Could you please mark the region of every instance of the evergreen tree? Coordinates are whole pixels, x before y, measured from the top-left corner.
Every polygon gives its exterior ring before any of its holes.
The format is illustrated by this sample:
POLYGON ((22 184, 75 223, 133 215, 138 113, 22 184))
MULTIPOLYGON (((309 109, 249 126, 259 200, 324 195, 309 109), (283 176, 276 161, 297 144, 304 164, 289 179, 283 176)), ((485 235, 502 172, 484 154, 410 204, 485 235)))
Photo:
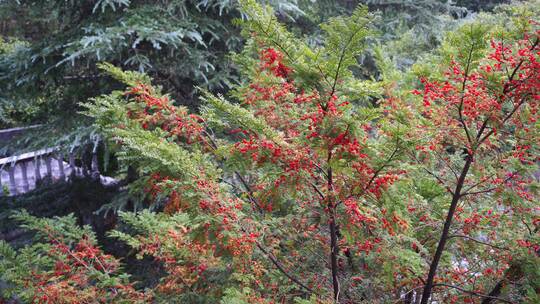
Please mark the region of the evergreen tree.
POLYGON ((69 303, 91 299, 98 302, 215 303, 452 303, 537 302, 539 256, 538 179, 538 116, 540 80, 540 28, 537 2, 503 6, 494 15, 484 13, 445 36, 438 48, 404 72, 379 50, 377 56, 380 81, 358 78, 358 58, 363 55, 375 30, 374 15, 361 5, 348 16, 333 17, 321 25, 321 41, 315 45, 289 32, 269 6, 262 6, 251 0, 241 2, 244 19, 238 20, 246 43, 241 53, 231 56, 240 71, 240 83, 227 95, 214 94, 200 87, 202 105, 198 112, 176 104, 163 87, 153 84, 150 76, 101 63, 103 71, 127 86, 81 104, 118 157, 122 170, 136 170, 137 179, 128 185, 130 195, 151 204, 150 210, 119 213, 121 224, 109 235, 129 245, 140 259, 151 259, 158 269, 155 284, 140 285, 122 271, 118 259, 101 251, 90 228, 77 226, 73 216, 43 220, 20 211, 13 216, 42 240, 16 251, 0 242, 0 278, 7 283, 7 296, 40 303, 69 303))
MULTIPOLYGON (((217 92, 226 90, 237 81, 230 63, 226 58, 228 52, 239 48, 241 44, 237 29, 231 22, 233 18, 241 17, 233 1, 140 1, 118 0, 52 1, 9 1, 0 2, 0 34, 2 38, 0 53, 0 85, 4 88, 0 94, 0 127, 5 127, 40 123, 47 124, 34 139, 42 145, 90 140, 91 122, 76 113, 80 110, 77 104, 102 93, 107 93, 119 86, 97 69, 96 62, 107 61, 126 68, 148 73, 157 83, 173 93, 179 103, 193 106, 195 84, 217 92)), ((301 13, 294 1, 271 1, 283 16, 296 16, 301 13)))

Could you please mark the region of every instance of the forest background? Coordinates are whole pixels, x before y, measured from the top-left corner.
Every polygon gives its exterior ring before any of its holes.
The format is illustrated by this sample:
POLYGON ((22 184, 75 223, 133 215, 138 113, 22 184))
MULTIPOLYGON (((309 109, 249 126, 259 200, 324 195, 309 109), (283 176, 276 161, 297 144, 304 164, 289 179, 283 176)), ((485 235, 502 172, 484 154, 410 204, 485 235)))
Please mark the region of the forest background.
POLYGON ((132 1, 128 0, 32 1, 0 1, 0 129, 40 125, 0 147, 0 156, 5 157, 52 146, 78 153, 84 163, 97 148, 101 173, 121 181, 109 188, 88 177, 57 183, 44 181, 38 189, 17 197, 0 197, 0 301, 50 303, 136 302, 223 303, 285 302, 312 303, 428 303, 427 288, 440 303, 537 303, 540 280, 538 260, 538 179, 534 180, 538 151, 536 109, 538 103, 537 38, 540 7, 539 1, 407 0, 324 1, 308 0, 235 1, 132 1), (478 87, 500 88, 501 99, 527 95, 528 106, 511 111, 501 104, 502 113, 516 113, 521 122, 499 117, 484 108, 496 105, 478 102, 479 113, 456 118, 466 130, 461 134, 425 131, 431 128, 441 130, 450 122, 430 117, 453 117, 441 109, 418 108, 454 99, 444 84, 453 85, 457 96, 478 87), (434 266, 448 209, 458 209, 452 228, 453 247, 440 254, 442 281, 428 274, 434 266), (466 83, 473 70, 480 75, 490 59, 507 66, 507 76, 491 75, 490 82, 466 83), (208 196, 220 202, 236 199, 249 206, 194 210, 190 206, 199 206, 208 196), (309 122, 309 134, 282 135, 298 127, 278 118, 298 119, 309 122), (313 150, 305 151, 329 167, 321 169, 291 151, 309 146, 313 150), (320 118, 299 104, 324 99, 319 110, 334 114, 320 118), (531 77, 514 94, 504 85, 513 81, 514 72, 531 77), (186 126, 172 140, 167 133, 172 116, 186 126), (291 113, 277 110, 285 104, 273 89, 294 99, 291 113), (488 127, 492 142, 484 148, 482 121, 498 121, 488 127), (501 51, 510 58, 496 59, 499 40, 512 46, 501 51), (464 173, 464 195, 456 195, 462 168, 464 173), (338 52, 349 30, 356 31, 343 51, 338 52), (345 109, 329 110, 332 98, 345 109), (466 141, 474 126, 478 141, 466 141), (160 146, 163 141, 178 144, 179 149, 160 146), (263 100, 276 105, 271 110, 258 104, 263 100), (367 185, 357 194, 355 179, 367 185), (322 67, 315 74, 308 68, 316 63, 322 67), (460 77, 462 83, 447 74, 450 70, 460 77), (320 201, 321 207, 309 206, 309 201, 320 201), (192 162, 177 161, 180 154, 192 162), (517 129, 532 129, 521 135, 517 129), (497 234, 499 225, 508 229, 497 234), (198 185, 202 194, 189 186, 198 185), (532 40, 530 50, 523 44, 532 40))

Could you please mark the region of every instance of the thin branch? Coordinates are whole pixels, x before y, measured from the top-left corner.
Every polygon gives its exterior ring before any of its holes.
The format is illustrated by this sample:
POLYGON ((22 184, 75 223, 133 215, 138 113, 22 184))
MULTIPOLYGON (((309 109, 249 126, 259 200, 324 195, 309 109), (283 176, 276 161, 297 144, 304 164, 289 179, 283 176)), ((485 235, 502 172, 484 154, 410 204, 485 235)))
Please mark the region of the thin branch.
MULTIPOLYGON (((330 94, 329 99, 330 100, 335 92, 339 76, 339 73, 341 69, 341 65, 342 65, 345 58, 345 54, 350 44, 356 35, 356 34, 360 32, 360 30, 358 30, 351 35, 341 51, 340 57, 338 63, 335 74, 333 79, 333 83, 330 94)), ((326 106, 322 109, 326 110, 326 106)))
POLYGON ((466 235, 460 235, 455 234, 457 235, 452 235, 448 237, 448 239, 455 238, 462 238, 470 240, 477 243, 481 244, 498 249, 502 250, 509 251, 509 249, 505 247, 502 247, 498 246, 485 242, 479 240, 466 235))
POLYGON ((463 127, 467 137, 468 142, 472 149, 472 139, 470 135, 470 133, 466 124, 464 120, 462 112, 465 95, 466 82, 467 82, 470 66, 470 64, 472 60, 472 53, 475 47, 474 41, 471 45, 468 56, 462 84, 462 87, 461 98, 459 106, 458 105, 459 120, 463 127))
POLYGON ((457 182, 458 177, 458 173, 452 167, 448 160, 445 160, 440 154, 440 153, 435 152, 434 154, 442 161, 443 161, 453 174, 455 177, 457 182))
POLYGON ((395 156, 399 150, 399 138, 396 142, 395 148, 394 149, 392 153, 389 157, 383 164, 383 165, 376 170, 364 189, 363 191, 366 191, 371 185, 378 176, 383 169, 388 166, 395 156))
MULTIPOLYGON (((404 297, 411 293, 412 292, 416 291, 415 290, 421 289, 425 286, 424 285, 420 285, 420 286, 415 287, 411 289, 402 295, 404 297)), ((393 303, 396 304, 402 302, 402 299, 400 299, 393 303)))
POLYGON ((533 235, 533 232, 529 226, 522 217, 521 219, 521 222, 524 224, 528 231, 531 236, 533 235))
POLYGON ((239 172, 235 171, 236 176, 238 177, 246 190, 251 202, 256 206, 260 213, 263 213, 263 209, 258 200, 254 197, 253 192, 251 188, 242 175, 239 174, 239 172))
POLYGON ((482 184, 483 184, 489 180, 481 180, 477 182, 470 186, 462 192, 464 192, 465 193, 477 187, 482 184))
POLYGON ((488 295, 480 293, 473 291, 467 290, 458 286, 442 283, 436 283, 438 284, 434 284, 434 286, 440 286, 452 288, 477 297, 492 299, 507 303, 514 304, 516 303, 503 298, 488 295))
POLYGON ((263 252, 276 267, 279 270, 288 278, 293 282, 307 291, 311 293, 319 295, 319 293, 310 288, 304 284, 291 274, 288 273, 283 266, 272 253, 268 252, 257 240, 255 243, 258 248, 263 252))
POLYGON ((482 194, 491 192, 497 189, 497 187, 492 187, 487 189, 475 191, 469 192, 465 192, 460 195, 462 197, 470 195, 482 194))
MULTIPOLYGON (((501 125, 504 125, 513 115, 525 102, 525 97, 529 96, 527 95, 525 95, 520 101, 504 119, 502 120, 501 125)), ((484 142, 489 136, 494 133, 494 129, 492 129, 488 132, 478 141, 477 146, 478 146, 484 142)))
POLYGON ((326 172, 319 164, 315 163, 314 164, 314 165, 324 176, 325 177, 327 178, 328 177, 326 172))
MULTIPOLYGON (((274 265, 281 272, 288 278, 293 282, 307 291, 313 294, 319 295, 321 294, 317 292, 310 288, 306 285, 303 283, 293 275, 287 272, 287 271, 284 266, 280 263, 274 255, 264 248, 264 247, 260 242, 256 240, 255 243, 257 247, 274 265)), ((245 233, 247 232, 245 228, 241 227, 239 228, 245 233)))
MULTIPOLYGON (((509 79, 510 82, 515 76, 518 70, 521 66, 523 64, 524 60, 521 60, 516 67, 513 72, 509 79)), ((537 38, 533 44, 531 45, 530 50, 534 50, 539 43, 540 42, 540 38, 537 37, 537 38)))
POLYGON ((476 142, 477 140, 477 143, 485 129, 486 128, 489 121, 489 117, 490 116, 486 117, 481 126, 481 127, 478 132, 476 138, 476 142))
POLYGON ((444 186, 445 186, 447 192, 448 192, 453 195, 454 195, 454 191, 451 190, 449 186, 446 185, 446 181, 444 180, 434 173, 425 168, 424 167, 424 171, 425 171, 430 175, 434 177, 444 186))
POLYGON ((325 198, 325 197, 323 193, 318 188, 314 183, 310 182, 310 184, 313 188, 318 194, 321 198, 323 201, 325 198))

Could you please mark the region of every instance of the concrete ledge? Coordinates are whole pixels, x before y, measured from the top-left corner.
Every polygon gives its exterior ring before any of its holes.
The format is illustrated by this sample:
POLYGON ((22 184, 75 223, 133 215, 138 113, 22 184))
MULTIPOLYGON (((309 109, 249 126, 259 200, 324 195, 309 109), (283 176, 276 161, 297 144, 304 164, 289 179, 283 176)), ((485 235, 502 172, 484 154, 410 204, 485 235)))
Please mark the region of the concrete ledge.
POLYGON ((6 141, 29 130, 41 127, 42 125, 37 124, 39 125, 34 125, 23 127, 9 128, 11 129, 4 129, 0 130, 0 141, 6 141))
POLYGON ((24 153, 19 155, 14 155, 9 157, 3 158, 0 159, 0 169, 4 167, 6 165, 15 163, 21 161, 25 161, 34 159, 36 157, 52 154, 57 149, 53 148, 46 148, 48 149, 43 149, 31 152, 24 153))

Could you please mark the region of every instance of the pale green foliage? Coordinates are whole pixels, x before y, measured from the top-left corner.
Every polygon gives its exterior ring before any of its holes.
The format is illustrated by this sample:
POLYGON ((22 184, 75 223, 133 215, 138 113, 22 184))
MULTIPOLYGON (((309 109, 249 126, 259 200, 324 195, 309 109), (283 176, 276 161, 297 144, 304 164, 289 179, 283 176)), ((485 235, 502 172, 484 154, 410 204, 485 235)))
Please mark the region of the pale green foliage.
POLYGON ((222 304, 250 304, 249 299, 249 294, 253 291, 251 291, 247 288, 242 289, 244 290, 239 290, 235 288, 230 288, 224 291, 226 292, 220 302, 222 304))
POLYGON ((277 130, 271 128, 263 121, 259 118, 255 117, 253 113, 238 105, 229 103, 223 96, 215 96, 204 90, 201 100, 205 102, 205 105, 202 110, 209 123, 214 123, 221 127, 226 126, 238 126, 247 130, 249 130, 257 134, 261 134, 270 139, 276 142, 282 143, 282 139, 277 130))
POLYGON ((139 84, 143 84, 150 85, 151 81, 150 77, 146 74, 133 71, 125 71, 109 63, 100 63, 96 66, 106 72, 111 76, 117 80, 130 86, 135 86, 139 84))
POLYGON ((427 76, 434 79, 442 77, 441 67, 446 66, 453 60, 465 67, 470 60, 470 69, 474 69, 480 63, 479 59, 483 57, 489 49, 489 39, 494 38, 510 41, 514 39, 521 39, 524 33, 529 32, 533 26, 528 20, 536 20, 540 17, 539 0, 531 0, 533 1, 520 2, 499 6, 493 14, 480 13, 476 19, 465 22, 453 32, 449 32, 442 40, 441 46, 430 54, 424 56, 423 60, 412 66, 411 71, 415 78, 427 76))
POLYGON ((1 290, 3 296, 8 297, 16 296, 28 300, 32 298, 33 294, 33 290, 28 288, 24 288, 25 284, 24 279, 30 276, 33 271, 41 267, 48 267, 52 266, 53 262, 49 257, 43 254, 50 248, 47 244, 40 243, 17 250, 13 249, 9 244, 0 239, 0 279, 4 285, 1 290))
POLYGON ((242 25, 242 29, 244 36, 249 37, 253 33, 258 33, 261 35, 256 39, 260 39, 266 46, 274 46, 287 55, 292 61, 297 57, 298 53, 302 51, 305 46, 306 45, 297 39, 287 30, 285 26, 278 21, 270 6, 261 6, 254 0, 242 0, 240 3, 242 12, 247 19, 237 22, 242 25))
POLYGON ((118 213, 122 222, 130 232, 129 234, 118 230, 114 230, 109 233, 109 236, 124 242, 134 249, 140 249, 141 243, 140 235, 149 236, 159 235, 160 236, 166 237, 168 232, 181 226, 184 227, 190 226, 193 224, 190 220, 188 214, 182 213, 178 213, 171 215, 167 215, 163 213, 156 213, 144 210, 138 213, 122 212, 118 213))
POLYGON ((122 141, 123 150, 117 154, 120 160, 141 165, 145 164, 152 166, 154 170, 158 168, 154 167, 159 165, 159 171, 167 173, 173 176, 178 175, 187 178, 196 178, 202 169, 210 175, 216 171, 209 162, 202 154, 195 152, 190 152, 173 143, 169 143, 162 140, 160 134, 156 132, 151 132, 140 129, 133 129, 129 130, 121 129, 115 129, 115 135, 112 139, 118 141, 122 141))
POLYGON ((323 45, 310 47, 306 42, 298 38, 286 29, 276 18, 269 7, 262 7, 254 1, 242 1, 242 10, 249 18, 240 22, 245 37, 253 37, 252 41, 248 41, 241 56, 234 57, 249 75, 253 72, 254 62, 252 58, 259 50, 259 46, 273 47, 284 54, 286 63, 292 67, 300 86, 315 87, 321 91, 329 89, 333 93, 341 92, 354 99, 363 98, 367 95, 380 93, 380 88, 375 84, 361 81, 353 77, 351 69, 358 65, 358 58, 365 50, 367 36, 372 34, 370 27, 373 19, 365 6, 360 6, 354 10, 351 16, 332 18, 320 26, 323 32, 323 45))
POLYGON ((338 79, 346 79, 352 75, 348 69, 357 64, 357 58, 364 50, 366 37, 370 34, 369 27, 368 27, 372 20, 369 16, 367 7, 359 6, 350 17, 335 17, 320 26, 324 32, 324 38, 325 44, 322 50, 317 50, 319 58, 317 64, 321 66, 321 71, 325 76, 325 80, 332 88, 333 92, 336 87, 338 79))
POLYGON ((78 227, 77 220, 73 214, 64 217, 42 218, 31 216, 27 211, 23 210, 14 213, 12 217, 15 220, 22 223, 21 227, 30 230, 36 231, 38 237, 46 239, 51 237, 61 237, 66 244, 72 244, 79 241, 84 237, 87 237, 92 243, 96 243, 95 235, 90 226, 78 227))
POLYGON ((508 38, 518 39, 522 37, 524 33, 528 32, 533 26, 529 20, 538 20, 540 17, 540 0, 529 0, 527 1, 516 1, 511 3, 498 6, 491 14, 481 12, 477 18, 478 22, 487 25, 491 26, 491 31, 495 33, 496 37, 501 38, 508 38))
POLYGON ((111 98, 111 96, 104 96, 94 100, 95 104, 86 104, 87 109, 86 114, 96 118, 96 123, 103 123, 100 127, 111 138, 112 142, 121 142, 121 150, 117 152, 117 157, 122 161, 132 164, 136 164, 141 168, 146 167, 146 171, 159 171, 166 172, 173 176, 180 176, 190 179, 199 176, 200 170, 204 170, 210 176, 217 174, 218 171, 206 156, 197 151, 188 151, 174 143, 163 141, 161 132, 155 131, 153 132, 145 130, 128 119, 122 111, 124 109, 118 98, 111 98), (116 124, 120 121, 126 121, 124 128, 119 128, 116 124), (120 116, 123 120, 117 120, 120 116))
POLYGON ((33 295, 33 289, 24 288, 25 284, 24 280, 32 275, 32 273, 41 269, 53 268, 54 260, 46 254, 51 249, 51 245, 46 241, 55 238, 61 239, 67 244, 71 245, 77 242, 84 237, 88 237, 93 242, 95 242, 95 236, 91 228, 87 226, 80 228, 76 223, 76 218, 72 215, 64 217, 44 218, 39 218, 32 216, 27 211, 18 211, 13 214, 13 219, 22 223, 21 227, 36 232, 37 242, 31 245, 26 246, 18 250, 13 249, 5 241, 0 241, 0 279, 7 284, 7 288, 1 291, 8 297, 15 295, 26 300, 32 299, 33 295))
MULTIPOLYGON (((4 241, 0 241, 0 281, 5 285, 0 288, 2 299, 17 298, 28 304, 36 300, 36 290, 45 287, 34 284, 39 280, 39 276, 47 276, 54 272, 57 263, 69 263, 67 257, 70 253, 58 250, 57 246, 73 251, 77 244, 83 240, 90 246, 97 246, 96 236, 91 227, 78 225, 77 220, 73 214, 62 217, 40 218, 31 215, 25 211, 18 211, 13 214, 12 219, 21 222, 21 227, 29 231, 35 232, 36 242, 16 250, 12 248, 4 241)), ((122 273, 117 273, 106 271, 89 263, 88 265, 83 263, 77 267, 84 268, 90 286, 94 285, 102 289, 115 288, 129 281, 129 275, 122 273)), ((50 284, 55 284, 55 280, 60 277, 51 280, 50 284)), ((79 287, 83 288, 88 287, 80 283, 79 287)), ((69 283, 78 284, 76 282, 69 283)))
POLYGON ((126 114, 123 110, 124 106, 119 101, 122 97, 122 92, 114 92, 109 95, 105 95, 98 97, 92 99, 92 103, 86 103, 82 106, 86 108, 83 113, 96 118, 98 120, 94 123, 104 135, 110 136, 114 134, 114 130, 107 127, 114 123, 119 124, 129 124, 131 123, 126 114))
POLYGON ((471 70, 479 64, 479 60, 485 56, 488 46, 488 27, 479 23, 474 24, 466 24, 456 31, 448 35, 443 42, 440 49, 439 48, 441 54, 446 61, 442 64, 448 65, 452 59, 457 62, 462 66, 466 66, 471 70), (456 49, 455 45, 460 45, 460 47, 456 49))
POLYGON ((103 14, 104 11, 109 8, 113 10, 114 11, 117 9, 121 8, 123 6, 129 6, 130 2, 130 0, 98 0, 95 4, 93 10, 94 14, 99 8, 103 14))

